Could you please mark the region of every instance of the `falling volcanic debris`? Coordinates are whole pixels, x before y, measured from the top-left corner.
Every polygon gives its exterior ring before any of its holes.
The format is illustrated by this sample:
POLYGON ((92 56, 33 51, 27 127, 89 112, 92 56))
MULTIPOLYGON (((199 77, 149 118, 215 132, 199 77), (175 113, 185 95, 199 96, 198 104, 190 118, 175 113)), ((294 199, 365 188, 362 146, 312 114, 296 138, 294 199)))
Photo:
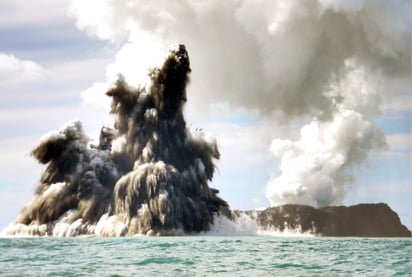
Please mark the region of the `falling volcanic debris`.
POLYGON ((151 86, 135 88, 128 85, 122 75, 107 93, 112 99, 112 113, 116 116, 114 129, 103 127, 101 131, 99 145, 92 145, 84 133, 81 123, 77 121, 68 124, 57 132, 52 132, 42 138, 32 152, 33 156, 46 166, 32 200, 24 207, 15 222, 7 228, 6 234, 69 236, 93 234, 111 236, 142 234, 171 234, 182 231, 186 233, 204 231, 209 229, 215 215, 231 216, 226 202, 217 196, 218 190, 207 187, 209 182, 213 177, 215 167, 213 161, 220 157, 215 140, 206 137, 200 130, 187 128, 182 112, 183 106, 186 101, 186 85, 189 80, 188 75, 191 71, 187 52, 184 45, 178 45, 171 48, 163 66, 150 71, 151 86))

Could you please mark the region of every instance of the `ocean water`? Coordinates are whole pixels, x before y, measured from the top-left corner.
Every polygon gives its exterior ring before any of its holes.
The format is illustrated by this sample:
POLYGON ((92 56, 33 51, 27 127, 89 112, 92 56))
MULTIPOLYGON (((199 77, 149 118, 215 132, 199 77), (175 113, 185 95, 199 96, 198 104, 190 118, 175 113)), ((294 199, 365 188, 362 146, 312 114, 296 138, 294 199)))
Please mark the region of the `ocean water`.
POLYGON ((183 237, 140 237, 106 238, 99 237, 67 238, 0 238, 0 276, 412 276, 412 239, 382 238, 337 238, 250 236, 240 237, 208 236, 185 236, 183 237))

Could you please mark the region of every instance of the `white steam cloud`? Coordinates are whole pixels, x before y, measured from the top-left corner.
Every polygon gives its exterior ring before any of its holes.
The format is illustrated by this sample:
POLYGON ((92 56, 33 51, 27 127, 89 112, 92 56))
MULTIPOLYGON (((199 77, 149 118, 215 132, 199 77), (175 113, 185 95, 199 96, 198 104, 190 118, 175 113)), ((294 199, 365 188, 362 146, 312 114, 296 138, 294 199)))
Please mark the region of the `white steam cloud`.
POLYGON ((368 81, 363 68, 352 61, 346 61, 342 79, 330 84, 330 88, 324 93, 333 100, 335 107, 330 119, 322 121, 317 118, 302 128, 300 133, 301 137, 296 141, 276 139, 272 141, 271 149, 275 156, 281 159, 281 175, 269 182, 267 196, 272 205, 291 203, 308 204, 315 206, 324 206, 334 204, 340 204, 346 192, 345 186, 351 179, 349 168, 366 160, 370 151, 374 149, 379 149, 386 146, 384 133, 371 120, 378 112, 377 108, 380 101, 380 97, 368 81))
POLYGON ((381 114, 380 107, 401 91, 410 91, 411 84, 411 2, 407 0, 356 0, 253 1, 239 0, 183 1, 159 0, 155 1, 97 0, 86 1, 74 0, 71 10, 79 28, 98 38, 113 41, 121 45, 114 64, 108 66, 108 84, 121 71, 129 83, 138 84, 143 82, 136 77, 145 76, 141 72, 156 63, 166 46, 176 42, 185 43, 191 55, 193 74, 190 88, 192 103, 200 107, 204 103, 224 102, 230 107, 241 107, 255 111, 272 119, 274 126, 296 119, 312 118, 301 130, 299 140, 273 139, 271 150, 281 163, 280 175, 268 181, 267 196, 272 205, 287 203, 296 203, 320 206, 340 203, 344 197, 351 179, 350 168, 365 162, 370 151, 385 147, 385 136, 374 121, 381 114))

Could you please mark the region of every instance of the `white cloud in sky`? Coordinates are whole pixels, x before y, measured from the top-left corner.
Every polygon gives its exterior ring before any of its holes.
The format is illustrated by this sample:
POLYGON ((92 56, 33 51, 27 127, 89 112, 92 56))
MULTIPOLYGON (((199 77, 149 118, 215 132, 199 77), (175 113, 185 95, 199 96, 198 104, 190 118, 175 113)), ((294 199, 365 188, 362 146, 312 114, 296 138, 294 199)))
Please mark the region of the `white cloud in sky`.
POLYGON ((70 0, 61 0, 57 1, 49 0, 37 0, 31 4, 24 0, 14 0, 12 1, 0 1, 0 26, 10 28, 18 26, 24 26, 40 24, 59 24, 64 21, 68 13, 68 8, 70 4, 70 0))
POLYGON ((11 54, 4 53, 0 52, 0 87, 19 85, 23 84, 43 81, 51 75, 40 65, 32 61, 20 59, 11 54))
POLYGON ((81 91, 88 87, 96 80, 104 80, 105 67, 108 62, 107 58, 100 57, 91 59, 75 60, 51 65, 46 68, 39 64, 29 60, 20 59, 11 54, 0 53, 0 86, 3 92, 1 96, 0 127, 9 132, 3 132, 1 137, 11 137, 15 134, 22 135, 23 130, 39 132, 41 130, 46 131, 50 129, 55 129, 66 122, 75 118, 83 120, 87 130, 91 130, 93 135, 100 128, 102 123, 106 124, 111 122, 110 116, 107 109, 103 111, 97 107, 88 107, 81 102, 81 91))

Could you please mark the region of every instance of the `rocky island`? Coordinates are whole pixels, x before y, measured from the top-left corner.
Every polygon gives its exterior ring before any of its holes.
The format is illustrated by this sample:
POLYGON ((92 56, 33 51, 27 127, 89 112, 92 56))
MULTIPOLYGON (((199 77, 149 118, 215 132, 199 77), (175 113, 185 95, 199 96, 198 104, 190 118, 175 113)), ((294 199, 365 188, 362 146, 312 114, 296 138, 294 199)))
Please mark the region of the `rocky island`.
POLYGON ((256 220, 260 229, 265 230, 275 230, 281 232, 287 230, 297 230, 303 233, 308 233, 321 236, 348 236, 371 237, 411 237, 412 233, 407 227, 402 224, 397 213, 390 208, 387 204, 381 203, 377 204, 360 204, 347 207, 343 206, 339 206, 316 208, 310 206, 289 204, 276 207, 269 208, 262 211, 245 212, 256 220))

